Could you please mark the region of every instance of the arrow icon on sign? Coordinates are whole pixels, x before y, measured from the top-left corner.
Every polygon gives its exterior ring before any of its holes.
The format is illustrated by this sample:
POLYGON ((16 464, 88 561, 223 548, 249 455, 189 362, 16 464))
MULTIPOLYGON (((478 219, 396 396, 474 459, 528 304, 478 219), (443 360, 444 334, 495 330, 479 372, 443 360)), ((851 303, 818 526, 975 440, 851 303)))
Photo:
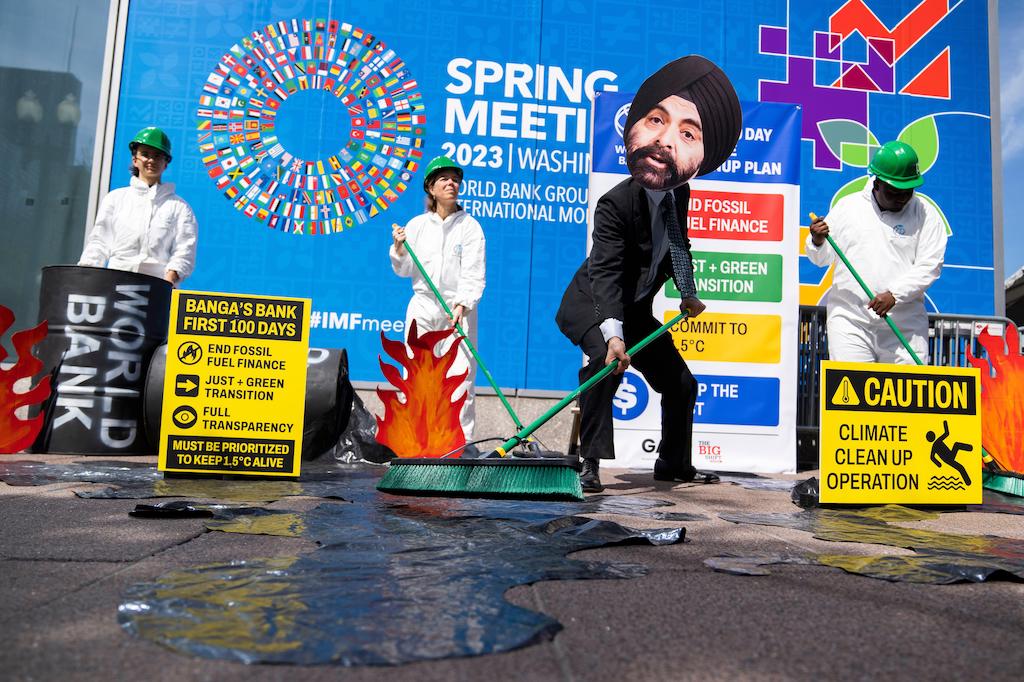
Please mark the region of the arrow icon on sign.
POLYGON ((195 374, 177 374, 175 381, 175 395, 185 397, 198 397, 199 376, 195 374))

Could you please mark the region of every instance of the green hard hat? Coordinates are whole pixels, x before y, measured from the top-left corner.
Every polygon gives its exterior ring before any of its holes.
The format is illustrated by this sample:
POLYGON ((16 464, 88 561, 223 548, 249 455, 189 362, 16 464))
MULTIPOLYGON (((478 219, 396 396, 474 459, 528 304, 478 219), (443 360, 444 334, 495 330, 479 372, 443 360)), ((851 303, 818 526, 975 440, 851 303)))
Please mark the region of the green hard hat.
POLYGON ((129 144, 130 150, 134 153, 139 144, 143 144, 157 149, 163 152, 170 161, 171 155, 171 143, 169 137, 159 128, 150 126, 142 129, 135 136, 129 144))
POLYGON ((448 157, 443 155, 433 158, 427 165, 424 178, 424 190, 429 192, 429 187, 434 175, 438 172, 444 169, 453 169, 456 173, 460 182, 463 177, 463 169, 448 157))
POLYGON ((913 189, 923 184, 924 180, 919 170, 919 162, 917 154, 911 146, 899 141, 891 141, 884 144, 874 155, 867 170, 879 179, 892 186, 899 189, 913 189))

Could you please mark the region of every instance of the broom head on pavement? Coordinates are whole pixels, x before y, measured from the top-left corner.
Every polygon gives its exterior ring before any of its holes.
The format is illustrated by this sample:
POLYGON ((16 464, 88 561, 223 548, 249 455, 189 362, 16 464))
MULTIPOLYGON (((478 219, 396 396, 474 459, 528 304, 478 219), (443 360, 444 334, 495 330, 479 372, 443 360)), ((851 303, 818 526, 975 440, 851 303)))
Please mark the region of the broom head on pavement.
POLYGON ((559 500, 584 500, 579 477, 579 464, 576 459, 560 457, 542 458, 521 458, 512 456, 508 457, 478 459, 402 458, 392 460, 377 489, 387 493, 432 496, 559 500))

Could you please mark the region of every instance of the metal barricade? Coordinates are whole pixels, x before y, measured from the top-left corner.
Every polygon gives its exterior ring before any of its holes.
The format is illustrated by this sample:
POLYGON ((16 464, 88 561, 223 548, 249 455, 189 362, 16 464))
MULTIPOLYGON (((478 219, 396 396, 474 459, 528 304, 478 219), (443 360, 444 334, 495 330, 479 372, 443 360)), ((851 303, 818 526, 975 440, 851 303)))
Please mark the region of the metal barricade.
MULTIPOLYGON (((828 359, 826 320, 826 309, 822 306, 800 306, 798 330, 797 407, 797 470, 818 468, 818 453, 820 382, 820 361, 828 359)), ((1007 325, 1015 325, 1006 317, 941 314, 929 314, 929 364, 936 366, 957 367, 968 367, 968 348, 975 357, 987 358, 987 353, 977 337, 988 327, 990 334, 999 337, 1003 336, 1007 325)))
POLYGON ((1004 335, 1007 325, 1016 326, 1013 322, 1006 317, 939 314, 929 314, 929 364, 937 366, 960 367, 968 367, 968 348, 975 357, 987 357, 986 351, 977 340, 982 331, 988 327, 990 334, 1000 338, 1004 335))

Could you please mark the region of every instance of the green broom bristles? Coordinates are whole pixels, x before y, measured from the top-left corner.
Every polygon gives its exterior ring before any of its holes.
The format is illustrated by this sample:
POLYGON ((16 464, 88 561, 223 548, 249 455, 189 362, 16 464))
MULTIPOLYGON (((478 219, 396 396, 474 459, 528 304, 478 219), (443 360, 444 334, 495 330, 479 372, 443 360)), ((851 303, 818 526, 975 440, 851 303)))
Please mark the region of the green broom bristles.
POLYGON ((1007 472, 993 472, 985 471, 983 474, 983 487, 997 492, 1020 497, 1024 497, 1024 478, 1019 474, 1007 472))
POLYGON ((443 460, 419 458, 413 460, 394 460, 376 488, 388 493, 478 497, 584 500, 576 467, 567 460, 554 461, 502 459, 462 460, 443 460))

